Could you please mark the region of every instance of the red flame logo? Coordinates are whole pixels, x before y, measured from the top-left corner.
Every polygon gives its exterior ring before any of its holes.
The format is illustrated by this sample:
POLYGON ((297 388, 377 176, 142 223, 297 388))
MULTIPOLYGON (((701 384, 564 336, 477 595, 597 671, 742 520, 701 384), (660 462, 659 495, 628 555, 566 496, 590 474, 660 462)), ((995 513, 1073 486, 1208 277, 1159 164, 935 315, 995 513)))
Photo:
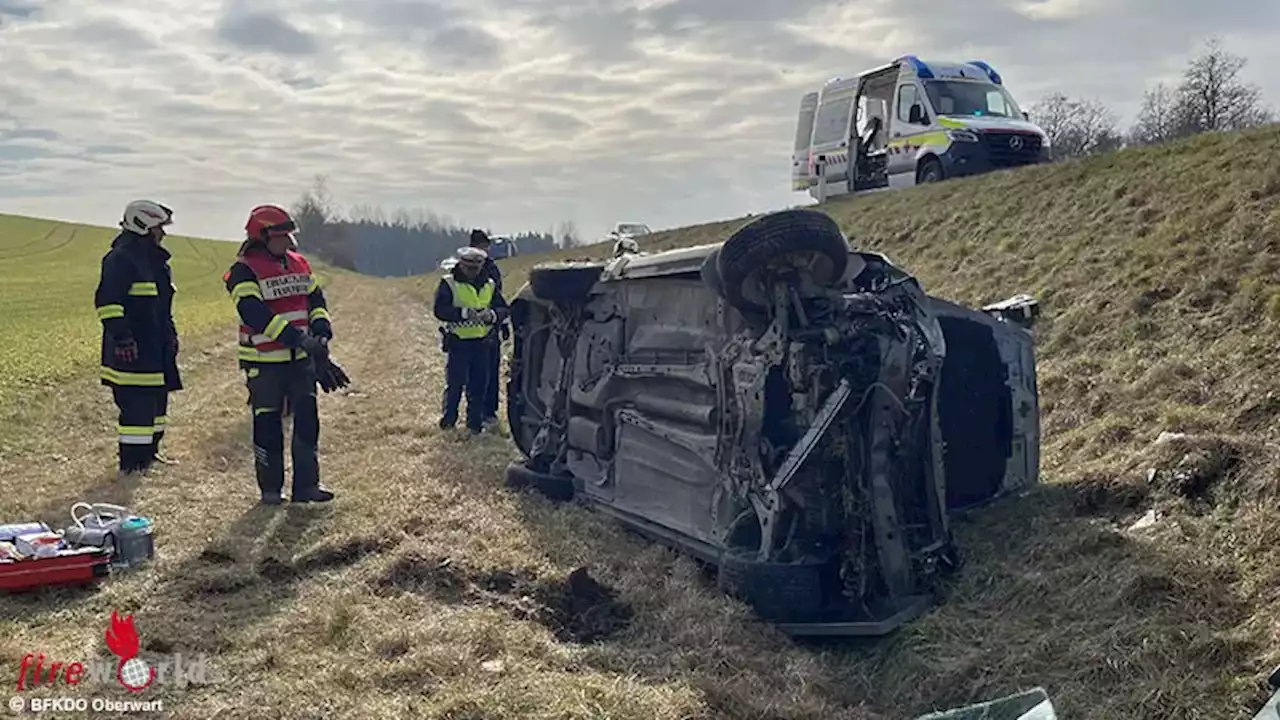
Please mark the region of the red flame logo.
POLYGON ((135 660, 139 650, 139 639, 133 624, 133 615, 128 615, 122 621, 114 609, 111 618, 111 627, 105 632, 105 639, 108 647, 120 660, 117 670, 117 681, 130 692, 140 692, 148 687, 154 681, 156 670, 139 659, 135 660), (145 683, 138 685, 132 685, 124 679, 124 671, 126 664, 131 661, 142 664, 148 671, 148 677, 145 683))

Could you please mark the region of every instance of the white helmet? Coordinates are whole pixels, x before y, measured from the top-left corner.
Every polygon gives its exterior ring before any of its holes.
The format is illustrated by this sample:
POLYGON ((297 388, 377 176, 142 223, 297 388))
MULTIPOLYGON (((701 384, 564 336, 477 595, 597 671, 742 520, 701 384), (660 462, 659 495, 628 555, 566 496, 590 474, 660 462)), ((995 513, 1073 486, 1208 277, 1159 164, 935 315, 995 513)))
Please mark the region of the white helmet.
POLYGON ((624 254, 630 253, 639 254, 639 249, 638 243, 635 239, 628 237, 622 237, 615 242, 613 250, 614 257, 620 257, 624 254))
POLYGON ((126 206, 120 226, 127 231, 142 235, 148 235, 153 228, 171 225, 173 211, 160 203, 148 200, 135 200, 126 206))

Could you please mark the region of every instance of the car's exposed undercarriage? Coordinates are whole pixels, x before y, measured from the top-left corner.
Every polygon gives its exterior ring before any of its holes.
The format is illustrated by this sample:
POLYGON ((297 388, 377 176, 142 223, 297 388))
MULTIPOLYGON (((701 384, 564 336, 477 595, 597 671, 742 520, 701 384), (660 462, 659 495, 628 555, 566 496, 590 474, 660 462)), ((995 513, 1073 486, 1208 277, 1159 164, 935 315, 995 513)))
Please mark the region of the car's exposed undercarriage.
POLYGON ((955 396, 952 426, 973 423, 971 406, 985 396, 990 407, 985 478, 971 500, 987 500, 1017 483, 1034 481, 1033 469, 1010 479, 1011 417, 1007 348, 1031 347, 1021 327, 1002 333, 1017 342, 989 341, 985 353, 958 346, 958 362, 985 367, 986 384, 942 392, 947 372, 973 384, 983 373, 950 371, 946 326, 959 338, 975 324, 994 339, 1001 321, 927 297, 916 281, 876 254, 851 252, 825 214, 800 211, 766 217, 720 246, 621 258, 608 265, 565 265, 537 268, 515 303, 516 344, 509 390, 509 421, 528 462, 511 469, 512 480, 580 498, 640 531, 681 548, 716 566, 722 587, 750 602, 760 615, 798 633, 883 634, 927 608, 938 573, 958 563, 946 510, 967 495, 947 487, 952 466, 972 464, 974 452, 948 463, 940 401, 955 396))

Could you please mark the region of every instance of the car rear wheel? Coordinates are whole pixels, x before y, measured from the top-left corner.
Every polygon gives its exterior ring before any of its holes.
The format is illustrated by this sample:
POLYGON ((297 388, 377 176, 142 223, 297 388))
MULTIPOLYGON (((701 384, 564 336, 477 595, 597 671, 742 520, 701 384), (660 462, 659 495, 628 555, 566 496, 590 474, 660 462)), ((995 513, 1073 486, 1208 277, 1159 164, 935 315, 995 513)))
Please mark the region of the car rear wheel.
POLYGON ((722 294, 730 304, 744 312, 768 312, 772 305, 769 295, 768 279, 773 268, 789 266, 807 272, 818 285, 831 286, 841 278, 848 264, 849 247, 838 225, 827 214, 814 210, 803 209, 776 212, 762 217, 741 228, 728 238, 717 251, 716 267, 722 294))
POLYGON ((580 302, 586 300, 591 289, 599 279, 605 264, 597 262, 558 262, 540 264, 531 270, 529 276, 530 289, 536 298, 549 302, 580 302))

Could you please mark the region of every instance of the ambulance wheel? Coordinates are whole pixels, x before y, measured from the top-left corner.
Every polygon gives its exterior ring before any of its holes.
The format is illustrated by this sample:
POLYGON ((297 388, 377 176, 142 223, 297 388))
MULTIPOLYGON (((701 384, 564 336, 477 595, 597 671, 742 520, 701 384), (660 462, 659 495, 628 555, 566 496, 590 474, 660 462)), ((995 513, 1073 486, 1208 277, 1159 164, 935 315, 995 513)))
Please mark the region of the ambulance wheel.
POLYGON ((744 313, 768 313, 772 307, 767 280, 774 268, 787 267, 806 271, 818 285, 830 286, 839 281, 847 268, 849 247, 838 225, 826 214, 816 210, 799 209, 775 212, 758 218, 732 234, 717 251, 716 267, 722 294, 729 303, 744 313))
POLYGON ((929 157, 922 162, 918 170, 918 175, 917 184, 940 182, 944 179, 943 170, 941 163, 937 158, 929 157))
POLYGON ((598 262, 553 262, 540 264, 531 270, 529 276, 529 284, 533 295, 538 299, 549 302, 580 302, 586 300, 591 289, 599 279, 605 264, 598 262))

